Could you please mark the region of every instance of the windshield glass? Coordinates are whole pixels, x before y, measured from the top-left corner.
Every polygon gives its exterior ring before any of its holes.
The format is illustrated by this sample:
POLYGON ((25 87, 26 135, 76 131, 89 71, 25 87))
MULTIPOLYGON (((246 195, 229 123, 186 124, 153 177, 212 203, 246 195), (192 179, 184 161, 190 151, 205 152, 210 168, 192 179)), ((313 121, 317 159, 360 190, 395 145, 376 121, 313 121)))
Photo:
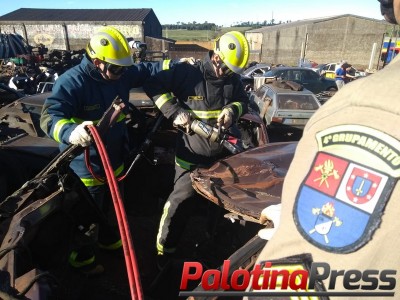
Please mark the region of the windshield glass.
POLYGON ((274 70, 269 70, 271 71, 267 71, 264 75, 266 77, 274 77, 275 76, 274 72, 275 74, 274 70))
POLYGON ((279 94, 281 95, 277 95, 278 103, 278 108, 281 109, 288 109, 309 110, 315 110, 319 108, 319 106, 317 100, 311 95, 288 94, 279 94))

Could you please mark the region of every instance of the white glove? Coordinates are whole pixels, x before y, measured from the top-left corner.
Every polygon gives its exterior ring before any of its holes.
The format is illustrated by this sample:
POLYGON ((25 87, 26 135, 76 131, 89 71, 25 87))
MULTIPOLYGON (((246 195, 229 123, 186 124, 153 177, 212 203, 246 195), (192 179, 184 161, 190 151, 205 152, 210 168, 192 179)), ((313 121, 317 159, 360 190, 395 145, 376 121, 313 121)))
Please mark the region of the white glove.
POLYGON ((90 125, 94 125, 92 121, 84 121, 84 122, 78 125, 71 133, 69 137, 69 141, 71 144, 80 145, 83 147, 86 147, 90 145, 92 141, 92 139, 85 127, 90 125))
POLYGON ((217 122, 217 123, 219 127, 221 126, 227 129, 232 125, 234 113, 232 108, 224 108, 218 117, 217 122))
POLYGON ((280 222, 281 210, 281 204, 276 204, 278 205, 272 205, 265 208, 263 210, 261 213, 260 220, 261 223, 265 223, 267 220, 271 220, 273 223, 274 227, 272 228, 268 228, 262 229, 258 232, 258 236, 263 239, 266 240, 270 240, 276 231, 278 227, 280 222))
POLYGON ((190 125, 191 117, 189 112, 185 110, 180 110, 177 114, 173 122, 173 125, 178 127, 179 126, 186 128, 186 131, 189 132, 190 130, 190 125))
POLYGON ((192 65, 194 65, 196 61, 194 57, 190 57, 186 58, 182 58, 178 61, 181 62, 183 62, 188 63, 192 65))

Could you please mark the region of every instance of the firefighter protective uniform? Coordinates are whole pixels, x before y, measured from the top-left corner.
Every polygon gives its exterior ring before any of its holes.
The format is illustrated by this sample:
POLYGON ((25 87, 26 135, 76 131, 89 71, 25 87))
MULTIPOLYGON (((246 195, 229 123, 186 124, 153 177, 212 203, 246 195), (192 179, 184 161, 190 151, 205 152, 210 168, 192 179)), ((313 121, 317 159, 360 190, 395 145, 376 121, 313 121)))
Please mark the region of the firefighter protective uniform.
MULTIPOLYGON (((232 76, 217 78, 211 59, 214 52, 210 51, 206 56, 204 60, 193 65, 189 64, 178 64, 172 70, 161 72, 150 78, 144 85, 144 89, 154 100, 156 105, 167 118, 178 118, 177 122, 181 122, 181 112, 190 113, 191 117, 202 121, 212 126, 216 125, 217 120, 224 108, 229 108, 233 114, 232 118, 236 121, 241 115, 247 112, 248 97, 240 80, 240 76, 232 72, 232 76)), ((195 195, 190 178, 190 171, 200 165, 204 166, 209 165, 222 156, 226 155, 221 145, 212 142, 198 135, 188 135, 179 131, 176 148, 174 189, 165 204, 157 238, 157 249, 159 254, 174 253, 193 205, 193 201, 186 201, 195 195)), ((239 62, 245 65, 248 59, 248 51, 239 62)), ((232 46, 235 52, 242 49, 240 43, 237 48, 232 46)), ((224 53, 228 58, 229 53, 224 53)), ((238 59, 232 63, 238 63, 238 59)), ((244 42, 248 43, 243 36, 244 42)))
MULTIPOLYGON (((42 129, 50 137, 59 142, 60 151, 66 150, 70 143, 85 145, 90 143, 85 127, 91 121, 94 125, 98 122, 118 95, 128 109, 129 105, 129 92, 131 88, 142 86, 145 79, 163 69, 169 67, 169 62, 145 63, 134 64, 130 52, 129 46, 124 36, 114 28, 106 26, 92 37, 87 47, 87 52, 79 65, 75 66, 61 75, 55 83, 51 94, 46 100, 43 107, 40 123, 42 129), (103 71, 93 63, 94 58, 102 61, 104 65, 103 71), (116 80, 109 80, 108 71, 121 76, 116 80)), ((84 153, 76 157, 70 162, 70 167, 80 178, 101 210, 111 203, 110 191, 98 177, 106 178, 101 160, 93 144, 89 149, 90 163, 95 177, 85 165, 84 153)), ((128 142, 127 130, 125 122, 125 112, 123 112, 113 126, 102 136, 115 176, 120 175, 124 169, 124 163, 128 142)), ((86 247, 88 251, 73 252, 69 262, 75 267, 81 267, 93 263, 94 258, 91 247, 86 247)), ((121 246, 121 241, 108 226, 104 226, 99 232, 99 240, 103 238, 104 242, 103 246, 110 250, 121 246)), ((92 220, 87 222, 96 222, 92 220)))
MULTIPOLYGON (((95 67, 87 53, 80 64, 66 71, 55 83, 52 93, 45 101, 41 118, 41 127, 48 136, 59 142, 61 151, 68 147, 70 135, 78 125, 85 121, 92 121, 95 125, 101 118, 114 99, 119 96, 127 108, 129 104, 129 92, 131 88, 142 86, 146 78, 170 66, 170 61, 164 61, 153 63, 140 63, 129 66, 119 80, 105 80, 95 67)), ((109 128, 107 134, 103 137, 103 141, 107 148, 108 154, 116 176, 120 175, 123 171, 124 154, 126 149, 127 135, 125 123, 125 114, 121 114, 120 118, 113 127, 109 128)), ((83 153, 71 162, 71 167, 89 189, 104 184, 93 177, 85 165, 83 153)), ((90 159, 94 173, 104 177, 100 159, 94 148, 90 146, 90 159)), ((118 62, 118 54, 105 52, 111 57, 110 61, 118 62)), ((121 62, 127 64, 129 60, 124 58, 121 62)), ((103 42, 109 48, 110 42, 103 42)))

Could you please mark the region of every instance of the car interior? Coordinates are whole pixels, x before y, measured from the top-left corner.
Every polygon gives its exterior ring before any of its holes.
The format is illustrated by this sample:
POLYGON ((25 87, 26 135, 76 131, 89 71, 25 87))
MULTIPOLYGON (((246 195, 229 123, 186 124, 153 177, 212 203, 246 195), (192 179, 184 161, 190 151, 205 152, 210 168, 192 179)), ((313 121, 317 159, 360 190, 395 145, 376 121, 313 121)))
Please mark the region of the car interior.
POLYGON ((313 110, 318 109, 318 107, 313 100, 313 99, 307 96, 298 96, 294 97, 291 95, 279 95, 279 104, 278 104, 280 109, 290 109, 309 110, 313 110))

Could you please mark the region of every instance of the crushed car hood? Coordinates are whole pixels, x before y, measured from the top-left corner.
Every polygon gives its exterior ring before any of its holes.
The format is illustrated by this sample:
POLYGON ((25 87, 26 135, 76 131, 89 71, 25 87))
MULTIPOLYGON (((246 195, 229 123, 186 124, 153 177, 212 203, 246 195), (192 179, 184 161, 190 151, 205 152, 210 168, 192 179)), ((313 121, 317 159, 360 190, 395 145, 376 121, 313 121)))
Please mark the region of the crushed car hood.
POLYGON ((190 173, 195 190, 209 200, 231 212, 247 220, 255 222, 260 222, 260 215, 262 210, 267 206, 280 203, 283 182, 297 146, 297 142, 284 142, 280 143, 270 143, 229 157, 225 159, 220 160, 209 168, 199 168, 190 173))

